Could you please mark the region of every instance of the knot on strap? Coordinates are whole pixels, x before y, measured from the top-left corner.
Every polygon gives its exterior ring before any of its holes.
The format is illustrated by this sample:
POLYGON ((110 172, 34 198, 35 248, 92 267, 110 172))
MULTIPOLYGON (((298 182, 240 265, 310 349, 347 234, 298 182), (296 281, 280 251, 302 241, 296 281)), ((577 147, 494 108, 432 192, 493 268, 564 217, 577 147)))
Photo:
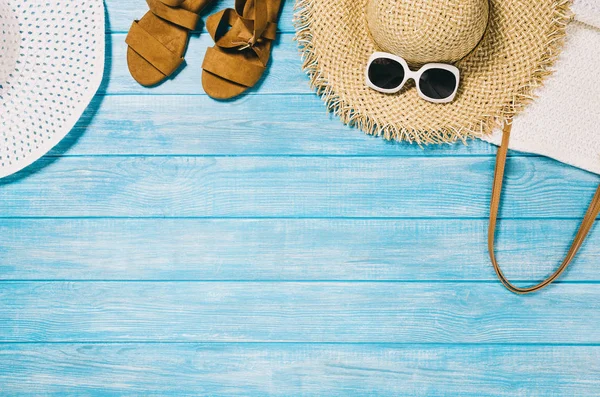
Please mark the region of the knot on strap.
POLYGON ((266 9, 264 10, 265 14, 257 19, 256 17, 259 13, 259 8, 255 8, 255 19, 246 18, 241 16, 238 10, 229 8, 218 12, 207 18, 206 27, 217 46, 226 49, 236 49, 240 51, 251 48, 256 54, 264 65, 268 62, 269 52, 265 50, 259 45, 267 40, 274 40, 276 37, 277 24, 266 20, 266 9))

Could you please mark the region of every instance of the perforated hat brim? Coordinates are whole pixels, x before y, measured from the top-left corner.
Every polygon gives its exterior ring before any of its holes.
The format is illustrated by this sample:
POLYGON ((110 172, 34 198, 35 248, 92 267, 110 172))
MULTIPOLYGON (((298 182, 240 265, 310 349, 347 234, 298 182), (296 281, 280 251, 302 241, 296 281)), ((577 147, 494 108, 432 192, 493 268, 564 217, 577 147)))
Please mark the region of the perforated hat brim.
POLYGON ((102 0, 81 1, 71 0, 0 0, 0 104, 0 178, 15 173, 41 157, 59 142, 73 127, 90 102, 101 83, 104 64, 104 8, 102 0))

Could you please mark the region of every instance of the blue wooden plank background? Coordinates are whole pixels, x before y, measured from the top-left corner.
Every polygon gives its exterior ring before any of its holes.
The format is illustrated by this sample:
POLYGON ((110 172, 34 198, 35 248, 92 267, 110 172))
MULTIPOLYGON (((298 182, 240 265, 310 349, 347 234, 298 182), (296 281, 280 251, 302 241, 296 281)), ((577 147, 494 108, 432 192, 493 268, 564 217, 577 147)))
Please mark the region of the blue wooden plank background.
MULTIPOLYGON (((191 38, 186 67, 172 80, 150 90, 137 85, 127 73, 124 38, 131 21, 146 12, 144 0, 107 0, 106 75, 99 93, 69 136, 34 166, 0 182, 0 395, 64 394, 141 395, 420 395, 509 396, 598 395, 600 378, 600 233, 596 227, 575 263, 559 283, 538 294, 521 298, 506 292, 496 280, 486 253, 486 226, 495 148, 482 142, 421 148, 413 145, 386 142, 342 125, 309 90, 293 40, 292 0, 285 3, 271 66, 261 84, 237 101, 215 102, 203 94, 200 81, 202 57, 211 40, 203 30, 191 38)), ((547 276, 562 256, 598 183, 597 176, 536 156, 511 152, 497 252, 511 278, 523 282, 547 276)), ((229 6, 233 2, 219 1, 207 13, 229 6)))

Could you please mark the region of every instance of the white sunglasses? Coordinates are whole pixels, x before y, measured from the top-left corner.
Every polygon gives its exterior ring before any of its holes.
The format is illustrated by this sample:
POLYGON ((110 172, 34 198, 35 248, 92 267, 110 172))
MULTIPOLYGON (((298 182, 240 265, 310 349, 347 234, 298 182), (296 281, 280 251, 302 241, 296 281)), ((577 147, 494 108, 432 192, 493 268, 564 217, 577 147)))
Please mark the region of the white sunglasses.
POLYGON ((406 61, 398 56, 383 52, 375 52, 369 59, 365 72, 366 85, 379 92, 390 94, 398 93, 409 79, 414 79, 420 97, 432 103, 447 103, 452 101, 456 95, 460 80, 460 70, 452 65, 440 63, 428 63, 415 72, 411 71, 406 61))

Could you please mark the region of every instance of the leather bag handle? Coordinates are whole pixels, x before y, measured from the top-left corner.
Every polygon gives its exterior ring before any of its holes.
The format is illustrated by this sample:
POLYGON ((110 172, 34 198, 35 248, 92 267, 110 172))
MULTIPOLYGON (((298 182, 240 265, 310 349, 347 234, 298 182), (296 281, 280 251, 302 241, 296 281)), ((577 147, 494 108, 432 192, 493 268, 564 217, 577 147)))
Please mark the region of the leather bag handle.
POLYGON ((490 216, 488 234, 488 248, 491 261, 497 276, 505 287, 512 292, 518 294, 527 294, 541 290, 553 282, 563 273, 574 258, 582 245, 600 211, 600 185, 598 188, 583 220, 572 244, 565 258, 556 271, 543 281, 538 284, 529 287, 521 288, 514 285, 504 276, 496 260, 494 246, 498 212, 501 199, 502 187, 512 124, 512 121, 508 121, 503 128, 503 134, 502 143, 498 150, 497 154, 490 210, 490 216))

